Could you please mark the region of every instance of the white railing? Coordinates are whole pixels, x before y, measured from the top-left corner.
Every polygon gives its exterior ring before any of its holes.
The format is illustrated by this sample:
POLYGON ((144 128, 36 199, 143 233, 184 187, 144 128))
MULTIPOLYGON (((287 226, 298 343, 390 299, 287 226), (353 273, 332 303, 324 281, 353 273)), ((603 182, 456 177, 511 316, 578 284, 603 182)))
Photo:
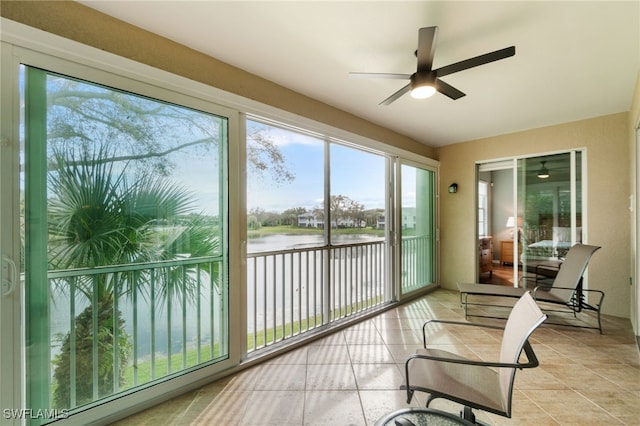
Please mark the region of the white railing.
POLYGON ((52 369, 52 394, 70 408, 82 405, 190 368, 206 362, 211 362, 228 354, 227 340, 226 297, 223 262, 219 259, 191 259, 84 269, 48 271, 52 300, 50 312, 49 353, 52 369))
POLYGON ((254 253, 247 256, 247 296, 248 353, 315 329, 321 326, 379 306, 387 300, 385 292, 385 261, 386 245, 383 241, 254 253))
POLYGON ((401 280, 402 292, 405 293, 421 288, 428 284, 435 282, 435 269, 433 263, 434 256, 433 239, 429 236, 420 236, 416 237, 404 237, 402 240, 401 280))

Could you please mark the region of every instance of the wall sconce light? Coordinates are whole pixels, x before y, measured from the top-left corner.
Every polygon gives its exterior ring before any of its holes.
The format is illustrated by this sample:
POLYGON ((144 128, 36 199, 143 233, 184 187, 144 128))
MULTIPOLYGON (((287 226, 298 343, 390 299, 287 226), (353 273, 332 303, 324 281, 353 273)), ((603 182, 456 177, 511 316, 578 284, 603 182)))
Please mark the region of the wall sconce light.
POLYGON ((451 193, 457 193, 458 188, 458 184, 456 183, 452 183, 448 188, 448 192, 451 193))

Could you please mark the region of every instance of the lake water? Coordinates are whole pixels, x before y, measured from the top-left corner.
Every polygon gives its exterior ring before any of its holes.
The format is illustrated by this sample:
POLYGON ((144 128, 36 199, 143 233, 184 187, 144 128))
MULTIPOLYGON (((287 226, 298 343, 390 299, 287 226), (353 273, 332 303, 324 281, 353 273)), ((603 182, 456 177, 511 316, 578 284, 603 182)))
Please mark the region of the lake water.
MULTIPOLYGON (((247 239, 247 253, 257 253, 271 251, 286 250, 324 246, 324 236, 319 234, 297 235, 274 234, 261 237, 247 239)), ((332 235, 332 244, 348 244, 364 242, 384 241, 384 237, 367 234, 349 234, 345 235, 332 235)))

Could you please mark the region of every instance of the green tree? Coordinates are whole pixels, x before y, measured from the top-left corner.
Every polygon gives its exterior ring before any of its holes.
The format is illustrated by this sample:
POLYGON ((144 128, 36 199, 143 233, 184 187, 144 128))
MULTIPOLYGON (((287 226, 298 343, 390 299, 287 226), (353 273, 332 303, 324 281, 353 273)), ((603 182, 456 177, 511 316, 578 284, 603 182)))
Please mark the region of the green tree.
MULTIPOLYGON (((47 92, 48 112, 47 143, 59 151, 71 145, 81 152, 92 152, 96 145, 110 149, 114 155, 97 161, 118 162, 129 162, 135 159, 138 166, 164 176, 169 176, 174 165, 169 154, 188 147, 206 152, 217 147, 225 131, 225 120, 211 120, 209 115, 178 106, 153 100, 78 80, 66 77, 49 79, 47 92)), ((274 183, 291 182, 295 177, 287 167, 285 158, 268 128, 250 125, 247 129, 247 163, 251 173, 268 174, 274 183)), ((50 161, 49 168, 57 167, 54 161, 50 161)))
MULTIPOLYGON (((329 207, 331 218, 332 226, 345 227, 361 227, 365 219, 364 212, 364 205, 344 195, 331 195, 329 201, 329 207)), ((319 215, 321 211, 324 212, 324 205, 322 205, 313 211, 319 215)))
MULTIPOLYGON (((151 262, 173 259, 186 251, 193 257, 212 255, 218 251, 218 238, 200 215, 189 215, 193 207, 193 197, 187 190, 157 176, 145 174, 129 177, 127 166, 117 171, 112 163, 103 160, 109 156, 103 150, 91 158, 83 158, 78 161, 70 152, 54 155, 57 170, 49 176, 49 267, 54 270, 84 268, 151 262)), ((58 282, 58 291, 69 291, 72 286, 83 295, 88 305, 75 319, 75 348, 76 406, 93 401, 94 369, 98 371, 98 397, 113 393, 115 380, 119 386, 124 384, 123 373, 127 364, 131 348, 121 312, 114 309, 114 300, 131 294, 134 289, 148 290, 149 276, 143 272, 116 280, 112 274, 87 275, 58 282), (98 366, 94 365, 95 346, 98 350, 98 366), (97 317, 97 335, 93 334, 97 317)), ((71 407, 71 367, 72 337, 70 332, 63 339, 61 351, 54 361, 54 384, 53 407, 71 407)), ((177 273, 160 282, 160 300, 184 293, 194 298, 199 294, 198 283, 188 274, 177 273)))

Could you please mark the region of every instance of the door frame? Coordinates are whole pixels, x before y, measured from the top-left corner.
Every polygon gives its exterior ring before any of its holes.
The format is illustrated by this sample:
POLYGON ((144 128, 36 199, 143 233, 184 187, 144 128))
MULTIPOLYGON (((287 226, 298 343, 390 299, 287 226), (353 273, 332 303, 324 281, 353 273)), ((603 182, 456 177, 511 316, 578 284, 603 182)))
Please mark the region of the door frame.
MULTIPOLYGON (((587 151, 585 147, 574 148, 574 149, 543 152, 517 156, 477 161, 476 164, 476 182, 475 186, 476 196, 476 222, 474 227, 476 238, 478 235, 478 183, 480 179, 480 171, 512 170, 513 193, 512 198, 512 210, 515 217, 520 216, 518 205, 518 164, 520 160, 535 159, 533 158, 562 154, 570 154, 571 174, 570 184, 572 191, 571 190, 572 232, 573 240, 575 240, 575 230, 576 188, 575 174, 577 165, 575 159, 575 154, 581 151, 581 182, 582 206, 581 210, 582 220, 582 243, 588 242, 587 231, 587 213, 586 209, 587 203, 587 151)), ((520 276, 518 266, 518 262, 514 260, 520 258, 520 250, 518 242, 518 234, 516 231, 513 236, 514 247, 513 280, 514 287, 518 287, 520 276)), ((476 278, 479 272, 478 267, 479 263, 477 258, 476 265, 476 278)), ((585 275, 585 288, 588 288, 587 279, 585 275)), ((492 215, 496 213, 491 207, 492 215)), ((475 256, 479 256, 478 249, 475 256)))

